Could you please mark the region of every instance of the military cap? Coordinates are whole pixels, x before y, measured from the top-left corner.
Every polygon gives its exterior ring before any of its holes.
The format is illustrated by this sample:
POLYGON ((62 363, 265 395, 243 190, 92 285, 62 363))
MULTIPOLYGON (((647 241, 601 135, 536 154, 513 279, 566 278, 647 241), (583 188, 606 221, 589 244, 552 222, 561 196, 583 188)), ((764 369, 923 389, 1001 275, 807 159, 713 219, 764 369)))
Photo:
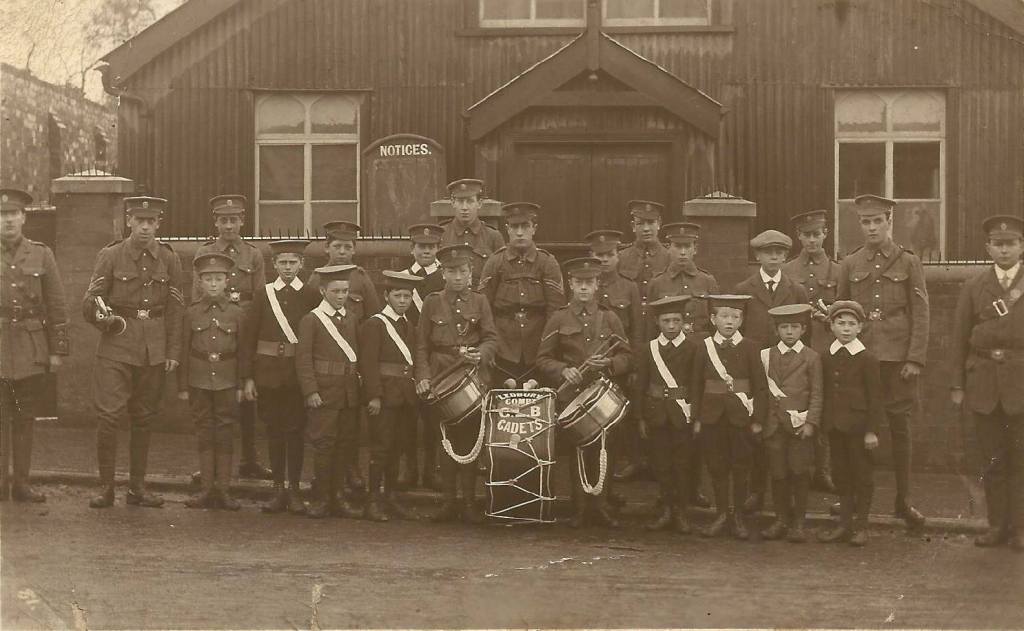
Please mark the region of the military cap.
POLYGON ((828 318, 830 322, 840 315, 845 314, 853 314, 859 321, 864 322, 866 318, 863 308, 858 302, 851 300, 837 300, 830 305, 828 311, 828 318))
POLYGON ((329 238, 344 241, 355 241, 361 229, 359 225, 355 223, 347 221, 342 221, 338 220, 325 223, 322 228, 329 238))
POLYGON ((26 192, 19 189, 7 188, 2 188, 0 191, 0 212, 23 212, 26 206, 30 205, 33 200, 32 196, 26 192))
POLYGON ((413 243, 439 243, 444 233, 444 228, 436 224, 417 224, 409 226, 408 230, 410 239, 413 243))
POLYGON ((883 213, 891 213, 897 203, 894 200, 880 196, 871 194, 865 194, 856 197, 854 201, 858 215, 862 217, 871 216, 883 213))
POLYGON ((447 189, 451 197, 456 198, 471 197, 475 195, 482 195, 484 188, 484 182, 478 179, 464 178, 453 181, 447 185, 447 189))
POLYGON ((754 237, 750 242, 750 247, 756 250, 772 247, 781 247, 787 249, 792 249, 792 239, 787 235, 774 229, 770 229, 762 232, 754 237))
POLYGON ((528 202, 510 202, 502 205, 501 209, 505 222, 510 224, 517 223, 523 223, 535 221, 540 210, 540 206, 534 203, 528 202))
POLYGON ((161 217, 166 209, 167 199, 145 196, 137 196, 135 197, 128 197, 124 199, 126 213, 132 216, 147 217, 161 217))
POLYGON ((332 265, 318 268, 314 271, 318 274, 322 286, 326 287, 329 282, 343 280, 348 281, 351 273, 358 266, 351 264, 341 264, 339 265, 332 265))
POLYGON ((810 318, 812 311, 811 304, 801 303, 795 304, 783 305, 771 308, 767 311, 772 317, 775 324, 794 322, 801 323, 806 323, 810 318))
POLYGON ((585 236, 584 240, 588 242, 592 252, 606 252, 616 250, 622 241, 623 233, 616 230, 599 230, 591 232, 585 236))
POLYGON ((686 222, 666 223, 662 228, 662 237, 673 242, 679 242, 696 241, 699 237, 701 228, 698 224, 686 222))
POLYGON ((422 283, 424 277, 422 277, 402 271, 382 270, 384 288, 389 289, 414 289, 422 283))
POLYGON ((1024 220, 1020 217, 1009 215, 997 215, 986 218, 983 222, 982 225, 983 230, 989 238, 1019 238, 1024 237, 1024 220))
POLYGON ((240 194, 224 194, 213 197, 209 201, 212 212, 214 216, 244 214, 247 200, 245 196, 240 194))
POLYGON ((806 232, 820 228, 825 228, 827 225, 827 216, 829 211, 825 210, 814 210, 798 214, 792 217, 791 221, 797 231, 806 232))
POLYGON ((199 255, 193 259, 193 269, 195 274, 199 274, 215 272, 229 273, 235 265, 234 259, 224 254, 217 252, 212 252, 199 255))
POLYGON ((437 259, 442 267, 457 267, 464 264, 472 264, 474 256, 474 252, 472 246, 465 244, 453 244, 440 249, 437 254, 437 259))
POLYGON ((286 253, 304 255, 307 248, 310 242, 308 240, 294 239, 287 239, 285 240, 278 240, 270 242, 269 245, 273 256, 286 253))
POLYGON ((742 310, 746 308, 747 303, 751 299, 751 295, 733 294, 709 294, 704 297, 709 302, 709 308, 713 309, 717 307, 728 307, 742 310))
POLYGON ((581 279, 588 278, 594 278, 602 273, 601 261, 593 257, 579 257, 567 261, 564 265, 565 272, 568 276, 581 279))
POLYGON ((662 219, 664 208, 663 204, 656 202, 644 200, 630 200, 627 204, 627 209, 631 216, 636 219, 647 220, 658 220, 662 219))
POLYGON ((689 295, 669 295, 647 303, 648 307, 655 316, 662 315, 668 313, 684 313, 684 305, 693 298, 689 295))

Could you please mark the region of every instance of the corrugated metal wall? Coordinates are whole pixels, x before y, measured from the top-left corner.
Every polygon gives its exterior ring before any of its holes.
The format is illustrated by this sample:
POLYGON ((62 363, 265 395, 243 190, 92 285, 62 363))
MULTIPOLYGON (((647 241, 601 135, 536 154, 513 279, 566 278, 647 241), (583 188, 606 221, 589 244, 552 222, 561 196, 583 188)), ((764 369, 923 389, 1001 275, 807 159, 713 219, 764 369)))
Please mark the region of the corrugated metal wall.
MULTIPOLYGON (((620 41, 728 106, 718 153, 720 186, 760 203, 760 226, 784 226, 789 215, 814 207, 831 207, 833 192, 832 89, 843 86, 948 86, 947 210, 950 254, 967 256, 980 253, 977 218, 995 212, 1020 212, 1024 204, 1024 38, 962 0, 741 0, 734 3, 733 33, 663 33, 614 35, 620 41)), ((567 35, 467 37, 456 34, 466 26, 468 0, 246 0, 163 54, 131 78, 128 89, 154 104, 148 119, 134 102, 123 102, 121 128, 122 171, 173 201, 175 213, 166 226, 171 234, 195 233, 210 226, 204 200, 222 190, 239 190, 253 194, 253 89, 370 89, 363 142, 405 131, 435 138, 447 148, 449 178, 471 174, 473 148, 465 138, 462 115, 467 107, 571 39, 567 35)))

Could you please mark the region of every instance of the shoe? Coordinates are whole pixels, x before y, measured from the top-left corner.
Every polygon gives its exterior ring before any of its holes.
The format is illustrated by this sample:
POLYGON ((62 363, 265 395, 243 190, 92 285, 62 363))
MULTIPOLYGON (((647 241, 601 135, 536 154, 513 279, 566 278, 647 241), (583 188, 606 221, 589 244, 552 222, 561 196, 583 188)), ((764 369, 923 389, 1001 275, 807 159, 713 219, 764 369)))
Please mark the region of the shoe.
POLYGON ((616 481, 626 482, 632 480, 640 474, 640 467, 638 464, 630 462, 625 465, 622 469, 614 473, 613 478, 616 481))
POLYGON ((44 503, 47 500, 45 495, 33 489, 30 484, 24 483, 19 484, 17 483, 12 486, 10 496, 16 502, 44 503))
POLYGON ((759 512, 762 510, 764 502, 764 493, 751 493, 746 499, 743 505, 743 511, 748 514, 759 512))
POLYGON ((227 490, 222 489, 219 493, 218 503, 221 509, 232 511, 237 511, 241 509, 241 503, 232 497, 227 490))
POLYGON ((440 510, 431 517, 431 521, 437 523, 450 522, 459 520, 461 516, 461 511, 459 506, 454 499, 445 499, 440 510))
POLYGON ((297 488, 292 488, 288 490, 289 500, 287 509, 289 513, 296 514, 305 514, 306 510, 306 507, 301 498, 301 494, 297 488))
POLYGON ((722 536, 728 529, 729 515, 726 513, 719 513, 713 522, 699 532, 701 536, 710 538, 722 536))
POLYGON ((852 534, 851 529, 846 525, 840 525, 827 531, 820 533, 817 538, 819 542, 826 543, 844 542, 849 540, 852 534))
POLYGON ((647 530, 656 531, 668 529, 672 525, 673 519, 673 513, 670 507, 666 504, 662 503, 660 512, 655 519, 648 523, 645 527, 647 530))
POLYGON ((691 498, 690 503, 691 506, 699 508, 708 509, 712 507, 711 501, 699 491, 696 491, 691 498))
POLYGON ((905 503, 901 503, 896 506, 894 514, 897 518, 902 518, 907 526, 911 528, 920 528, 924 526, 926 522, 926 517, 913 506, 905 503))
POLYGON ((733 523, 733 535, 736 539, 743 540, 747 540, 751 538, 748 530, 742 516, 738 514, 734 514, 733 523))
POLYGON ((691 534, 693 529, 689 521, 684 508, 678 507, 673 511, 672 518, 672 528, 677 534, 687 535, 691 534))
POLYGON ((363 518, 370 521, 382 522, 386 522, 390 520, 389 516, 382 505, 379 495, 376 493, 371 495, 364 508, 363 514, 363 518))
POLYGON ((90 508, 107 508, 113 506, 115 500, 114 487, 111 485, 104 488, 100 494, 90 499, 89 504, 90 508))
POLYGON ((142 489, 133 489, 129 488, 125 498, 126 504, 144 507, 158 508, 163 506, 164 502, 162 497, 153 493, 149 493, 142 489))
POLYGON ((1019 553, 1024 552, 1024 536, 1018 531, 1009 535, 1007 542, 1008 547, 1015 552, 1019 553))
POLYGON ((866 529, 859 528, 850 535, 848 543, 852 546, 857 547, 864 547, 868 542, 868 535, 866 529))
POLYGON ((330 515, 330 511, 326 501, 318 501, 311 503, 305 512, 307 517, 315 519, 322 519, 327 517, 330 515))
POLYGON ((185 500, 184 504, 186 508, 199 509, 211 508, 215 506, 217 502, 211 490, 207 489, 185 500))
POLYGON ((841 513, 841 502, 833 502, 829 507, 829 511, 828 511, 831 516, 839 516, 841 513))
POLYGON ((484 523, 485 517, 483 513, 476 505, 475 500, 464 501, 462 513, 462 520, 466 523, 476 525, 484 523))
POLYGON ((261 506, 261 511, 270 514, 286 512, 289 507, 289 493, 282 484, 275 488, 275 496, 271 501, 266 503, 261 506))
POLYGON ((269 469, 257 462, 253 462, 241 463, 238 469, 238 477, 243 478, 263 480, 273 480, 273 472, 269 469))
POLYGON ((979 547, 996 547, 1006 542, 1009 537, 1008 532, 1002 529, 990 529, 976 538, 974 544, 979 547))
POLYGON ((614 529, 620 527, 620 523, 608 512, 608 507, 603 505, 593 508, 592 513, 593 521, 598 525, 614 529))
POLYGON ((329 511, 332 516, 350 519, 361 519, 365 512, 352 504, 348 499, 342 498, 329 507, 329 511))
POLYGON ((808 539, 807 534, 802 523, 795 523, 789 530, 785 540, 791 543, 806 543, 808 539))
POLYGON ((830 494, 836 494, 837 490, 831 476, 831 472, 820 472, 812 478, 811 489, 815 491, 830 494))
POLYGON ((789 529, 786 523, 780 519, 776 519, 770 526, 761 532, 762 538, 769 541, 783 539, 787 534, 789 529))

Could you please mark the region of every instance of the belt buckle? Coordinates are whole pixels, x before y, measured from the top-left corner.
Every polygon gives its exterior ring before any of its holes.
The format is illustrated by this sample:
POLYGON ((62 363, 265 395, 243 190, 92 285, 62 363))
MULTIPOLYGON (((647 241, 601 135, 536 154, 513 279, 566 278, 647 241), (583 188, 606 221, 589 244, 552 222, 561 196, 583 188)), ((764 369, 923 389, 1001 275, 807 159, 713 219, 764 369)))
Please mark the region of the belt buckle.
POLYGON ((240 302, 241 295, 240 291, 233 290, 229 292, 229 300, 234 303, 240 302))
POLYGON ((1002 297, 992 302, 993 308, 994 306, 996 312, 999 317, 1003 317, 1009 314, 1009 309, 1002 297))
POLYGON ((1006 355, 1006 351, 1003 349, 993 349, 990 353, 992 359, 996 361, 1003 361, 1006 355))
POLYGON ((211 352, 207 354, 207 358, 209 362, 218 362, 221 358, 221 354, 217 352, 211 352))
POLYGON ((881 310, 876 308, 872 310, 869 314, 869 319, 873 321, 878 321, 883 318, 883 314, 881 310))
POLYGON ((286 348, 285 343, 282 342, 278 344, 278 348, 277 353, 280 356, 284 356, 286 351, 286 348))
POLYGON ((150 309, 140 309, 136 311, 136 319, 141 320, 150 320, 150 309))
POLYGON ((11 308, 11 321, 14 322, 18 321, 22 317, 24 309, 22 305, 13 305, 11 308))

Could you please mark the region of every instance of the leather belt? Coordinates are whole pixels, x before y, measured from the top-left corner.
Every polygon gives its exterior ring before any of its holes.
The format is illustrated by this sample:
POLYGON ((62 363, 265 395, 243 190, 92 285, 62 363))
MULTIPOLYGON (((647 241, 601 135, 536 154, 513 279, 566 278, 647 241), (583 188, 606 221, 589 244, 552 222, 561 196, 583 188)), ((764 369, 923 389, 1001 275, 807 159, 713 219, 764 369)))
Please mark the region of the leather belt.
POLYGON ((971 348, 973 354, 979 357, 1000 362, 1013 359, 1018 359, 1022 357, 1020 349, 987 349, 971 348))
POLYGON ((507 317, 525 317, 531 314, 538 314, 544 312, 544 307, 526 306, 518 308, 507 308, 496 311, 495 315, 507 317))
POLYGON ((21 305, 12 305, 14 306, 0 307, 0 318, 7 319, 12 322, 27 319, 40 318, 46 314, 42 307, 38 306, 25 307, 21 305))
POLYGON ((356 365, 346 362, 313 359, 314 372, 321 375, 342 376, 357 374, 356 365))
POLYGON ((232 351, 228 352, 205 352, 193 349, 190 351, 191 357, 212 363, 215 362, 226 361, 236 357, 236 352, 232 351))
POLYGON ((296 344, 292 344, 288 342, 276 342, 261 340, 257 340, 256 353, 260 355, 275 357, 294 357, 296 353, 296 344))
POLYGON ((164 316, 164 308, 160 307, 147 309, 132 309, 114 306, 110 308, 115 314, 125 318, 141 320, 146 320, 158 318, 164 316))
POLYGON ((874 321, 878 321, 906 313, 908 308, 904 307, 898 307, 890 310, 874 309, 868 312, 868 319, 874 321))
POLYGON ((750 394, 750 383, 748 379, 734 379, 732 391, 730 390, 724 381, 718 380, 706 380, 704 386, 704 392, 707 394, 722 394, 739 393, 750 394))
POLYGON ((380 375, 383 376, 403 378, 413 378, 413 366, 404 363, 390 362, 380 362, 378 365, 380 375))
POLYGON ((681 387, 671 388, 653 383, 648 385, 647 396, 656 399, 687 399, 687 388, 680 386, 681 387))

